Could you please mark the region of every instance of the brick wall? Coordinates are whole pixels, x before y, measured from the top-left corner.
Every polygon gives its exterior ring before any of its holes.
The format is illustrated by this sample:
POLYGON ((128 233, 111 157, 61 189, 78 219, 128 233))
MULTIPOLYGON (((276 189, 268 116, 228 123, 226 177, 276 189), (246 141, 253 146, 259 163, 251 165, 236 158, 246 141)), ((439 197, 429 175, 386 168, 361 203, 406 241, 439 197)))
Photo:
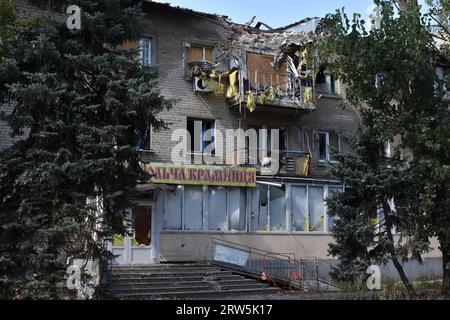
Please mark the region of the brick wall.
MULTIPOLYGON (((154 40, 155 64, 159 71, 161 92, 164 96, 177 99, 177 103, 172 109, 161 113, 160 117, 164 119, 168 125, 168 129, 152 133, 152 153, 143 153, 144 160, 160 162, 170 162, 172 149, 178 141, 171 141, 172 131, 179 128, 186 129, 187 117, 210 119, 216 119, 216 129, 237 129, 240 123, 243 128, 247 126, 289 127, 289 149, 294 152, 304 148, 300 140, 299 129, 303 128, 311 132, 319 130, 335 131, 351 137, 357 127, 359 120, 357 111, 351 107, 344 110, 337 106, 343 101, 336 95, 325 95, 319 100, 316 111, 309 112, 272 108, 258 107, 254 113, 246 112, 240 113, 238 107, 230 108, 223 95, 195 93, 192 88, 192 81, 185 78, 184 54, 186 49, 185 43, 213 45, 219 47, 228 42, 233 33, 219 19, 212 16, 204 16, 191 12, 170 9, 163 6, 157 6, 149 11, 147 17, 148 23, 143 36, 151 36, 154 40)), ((317 161, 319 153, 318 146, 310 136, 310 145, 313 159, 311 177, 318 178, 328 178, 328 167, 317 161)), ((31 6, 28 0, 16 0, 15 2, 22 15, 28 18, 47 16, 51 13, 44 8, 38 8, 31 6)), ((0 148, 10 144, 5 123, 0 123, 0 148)), ((61 19, 65 18, 62 14, 55 16, 61 19)), ((230 159, 233 155, 226 155, 230 159)))
MULTIPOLYGON (((186 80, 183 59, 184 43, 201 44, 205 43, 222 44, 230 35, 229 31, 219 23, 187 13, 176 13, 157 10, 149 13, 148 18, 150 25, 146 30, 147 34, 154 37, 156 49, 156 65, 159 70, 161 91, 165 96, 178 99, 177 103, 172 110, 163 112, 160 116, 169 124, 169 129, 154 133, 152 137, 152 148, 154 152, 151 157, 146 156, 146 160, 161 161, 170 161, 171 150, 177 143, 170 140, 172 130, 180 128, 186 129, 186 117, 216 119, 218 129, 236 129, 239 125, 239 119, 245 118, 243 125, 278 127, 288 127, 290 132, 289 141, 289 148, 296 151, 301 149, 299 138, 296 129, 303 128, 313 131, 317 130, 334 131, 350 136, 354 133, 359 121, 358 112, 353 108, 342 109, 338 106, 343 99, 336 95, 325 95, 320 100, 315 111, 310 112, 261 107, 258 106, 254 112, 239 113, 239 107, 230 108, 223 95, 195 93, 192 88, 192 81, 186 80)), ((317 178, 328 178, 328 167, 318 162, 319 147, 313 145, 311 140, 313 163, 311 176, 317 178)))

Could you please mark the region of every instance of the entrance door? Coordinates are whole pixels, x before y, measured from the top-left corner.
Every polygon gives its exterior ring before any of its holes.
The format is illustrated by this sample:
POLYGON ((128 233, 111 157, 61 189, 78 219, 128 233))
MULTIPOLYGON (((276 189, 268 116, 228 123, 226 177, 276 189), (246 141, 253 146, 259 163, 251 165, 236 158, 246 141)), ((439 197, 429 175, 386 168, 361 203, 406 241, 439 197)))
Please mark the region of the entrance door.
POLYGON ((154 204, 147 204, 143 205, 139 204, 128 210, 127 218, 125 222, 128 230, 128 235, 124 237, 115 235, 113 238, 111 249, 112 253, 117 256, 114 261, 114 264, 150 264, 155 262, 155 252, 153 242, 155 235, 155 223, 154 204))

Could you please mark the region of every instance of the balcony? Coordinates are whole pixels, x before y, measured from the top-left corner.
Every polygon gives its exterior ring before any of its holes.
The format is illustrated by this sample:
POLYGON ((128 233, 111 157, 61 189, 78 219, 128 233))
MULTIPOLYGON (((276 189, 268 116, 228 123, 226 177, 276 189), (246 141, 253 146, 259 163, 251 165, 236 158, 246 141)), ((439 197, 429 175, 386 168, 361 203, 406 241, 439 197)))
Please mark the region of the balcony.
MULTIPOLYGON (((294 110, 292 111, 305 110, 310 111, 316 109, 316 99, 313 87, 313 83, 311 79, 300 80, 296 79, 285 73, 276 73, 257 70, 248 70, 247 77, 243 76, 243 90, 240 98, 246 105, 249 110, 263 110, 276 108, 280 110, 294 110)), ((236 106, 239 103, 233 102, 232 107, 236 106)))
POLYGON ((258 174, 262 175, 273 176, 300 177, 308 177, 310 172, 311 162, 311 157, 308 152, 300 151, 290 151, 280 150, 276 151, 264 149, 258 149, 257 159, 255 159, 254 155, 250 155, 248 149, 245 152, 246 161, 240 162, 236 151, 234 159, 234 163, 240 165, 244 164, 256 167, 258 174), (279 156, 279 166, 275 172, 276 166, 272 169, 272 157, 276 157, 279 156))

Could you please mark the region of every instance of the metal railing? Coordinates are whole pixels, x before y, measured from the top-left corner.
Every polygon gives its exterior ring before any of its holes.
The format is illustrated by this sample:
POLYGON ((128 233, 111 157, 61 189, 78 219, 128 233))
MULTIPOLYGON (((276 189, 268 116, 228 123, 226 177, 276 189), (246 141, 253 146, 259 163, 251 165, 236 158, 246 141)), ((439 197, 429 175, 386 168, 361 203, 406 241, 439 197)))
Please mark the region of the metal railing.
POLYGON ((299 261, 294 258, 294 254, 290 253, 274 253, 254 248, 213 237, 211 240, 210 253, 210 263, 218 265, 260 278, 264 275, 268 280, 278 284, 287 284, 292 283, 298 279, 297 275, 299 270, 299 261), (216 251, 219 246, 224 247, 230 250, 236 250, 245 257, 239 263, 235 263, 216 256, 216 251))
POLYGON ((235 243, 212 236, 210 248, 210 263, 261 279, 263 276, 270 282, 284 288, 297 288, 318 291, 322 291, 340 289, 340 284, 333 280, 331 276, 331 270, 332 266, 330 262, 316 258, 296 259, 294 253, 275 253, 235 243), (240 261, 233 261, 234 257, 225 258, 221 256, 218 257, 216 251, 218 246, 225 247, 233 256, 233 253, 240 254, 242 259, 236 259, 240 261))

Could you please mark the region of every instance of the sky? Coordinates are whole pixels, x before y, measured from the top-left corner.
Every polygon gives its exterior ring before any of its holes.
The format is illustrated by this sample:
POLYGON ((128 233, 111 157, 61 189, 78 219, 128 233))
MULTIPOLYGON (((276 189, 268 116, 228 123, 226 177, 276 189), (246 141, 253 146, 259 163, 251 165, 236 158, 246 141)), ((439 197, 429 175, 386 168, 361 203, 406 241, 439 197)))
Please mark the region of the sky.
MULTIPOLYGON (((347 13, 361 13, 364 17, 368 16, 370 6, 373 5, 373 0, 158 0, 155 2, 170 3, 173 5, 191 9, 196 11, 221 14, 230 17, 232 21, 239 23, 244 23, 250 20, 254 16, 256 16, 255 22, 261 21, 267 24, 273 28, 284 26, 307 17, 323 17, 328 13, 333 13, 336 9, 344 7, 347 13)), ((419 0, 419 3, 425 1, 419 0)))

